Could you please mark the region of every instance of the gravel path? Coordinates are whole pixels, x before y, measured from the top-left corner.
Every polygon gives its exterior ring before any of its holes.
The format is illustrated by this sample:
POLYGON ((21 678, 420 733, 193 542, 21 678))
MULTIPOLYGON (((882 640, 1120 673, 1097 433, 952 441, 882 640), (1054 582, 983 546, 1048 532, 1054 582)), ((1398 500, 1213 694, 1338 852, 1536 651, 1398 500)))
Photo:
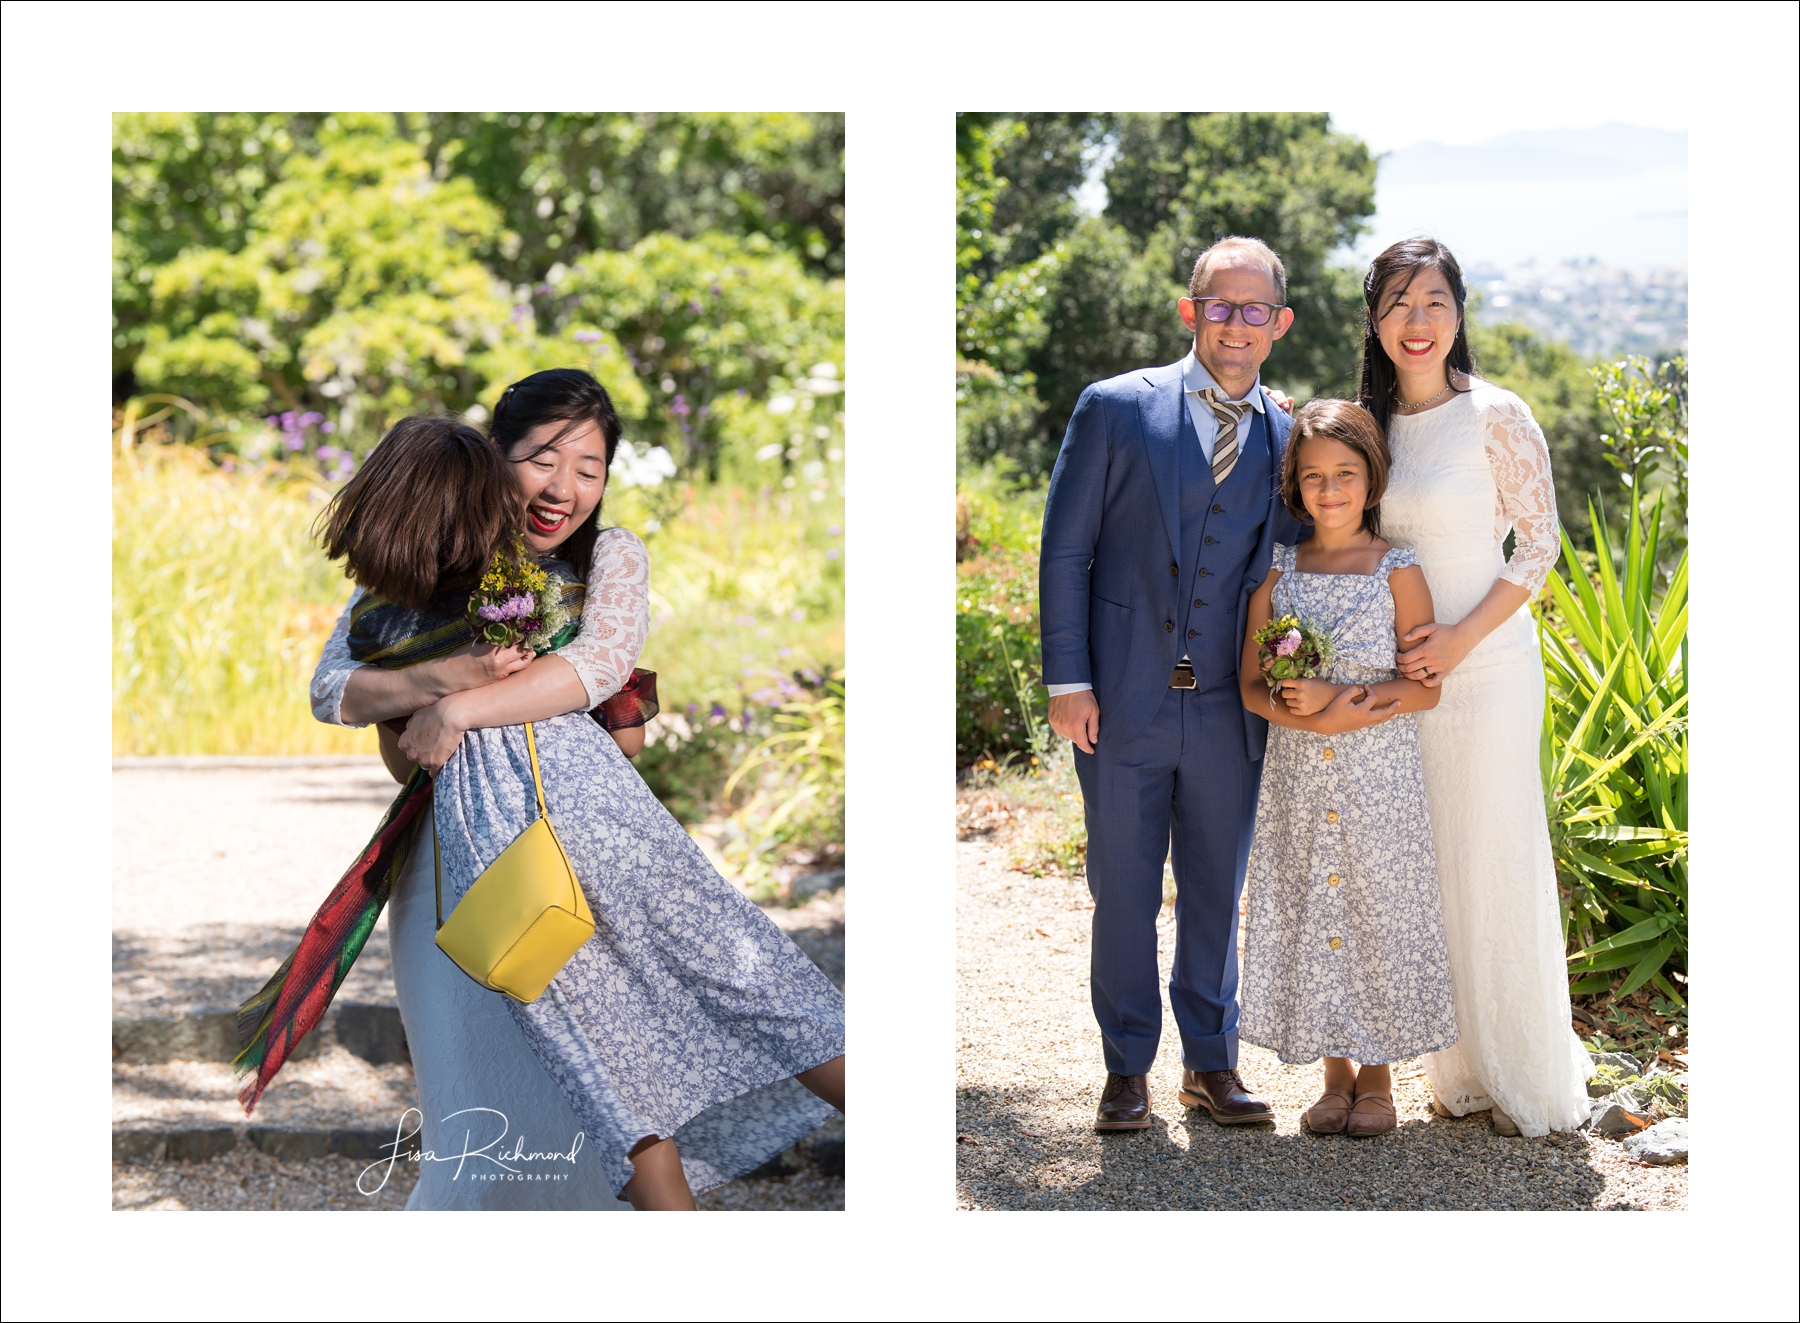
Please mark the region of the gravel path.
MULTIPOLYGON (((168 1017, 233 1008, 276 970, 331 885, 366 842, 397 788, 377 759, 318 765, 131 765, 114 770, 113 999, 115 1017, 168 1017)), ((399 1209, 415 1179, 397 1168, 389 1187, 371 1200, 355 1192, 355 1176, 366 1163, 340 1156, 286 1163, 242 1145, 228 1155, 198 1162, 114 1163, 115 1209, 399 1209)), ((409 1064, 372 1065, 338 1045, 328 1027, 317 1055, 287 1064, 259 1105, 254 1124, 286 1129, 390 1128, 418 1096, 409 1064)), ((248 1123, 235 1101, 237 1085, 227 1062, 178 1061, 149 1065, 113 1064, 114 1130, 232 1127, 242 1133, 248 1123)), ((843 1209, 843 1181, 807 1164, 791 1177, 736 1181, 701 1198, 702 1208, 725 1210, 843 1209)), ((844 984, 844 908, 841 890, 796 908, 766 907, 768 913, 841 988, 844 984)), ((385 914, 335 1001, 394 1004, 385 914)), ((842 1122, 834 1120, 804 1140, 842 1138, 842 1122)))
POLYGON ((1320 1066, 1287 1067, 1266 1050, 1244 1046, 1239 1065, 1247 1083, 1276 1109, 1276 1125, 1225 1128, 1181 1107, 1175 1096, 1182 1068, 1165 986, 1173 947, 1172 910, 1163 910, 1159 953, 1165 991, 1163 1044, 1150 1078, 1155 1114, 1147 1131, 1101 1135, 1090 1128, 1105 1073, 1088 990, 1090 903, 1083 879, 1035 878, 1006 869, 996 850, 974 840, 958 843, 958 1209, 1685 1209, 1687 1167, 1643 1167, 1626 1158, 1617 1142, 1586 1135, 1558 1135, 1532 1140, 1494 1136, 1485 1113, 1448 1122, 1430 1115, 1428 1086, 1416 1061, 1395 1065, 1398 1130, 1372 1141, 1313 1135, 1298 1123, 1321 1089, 1320 1066))

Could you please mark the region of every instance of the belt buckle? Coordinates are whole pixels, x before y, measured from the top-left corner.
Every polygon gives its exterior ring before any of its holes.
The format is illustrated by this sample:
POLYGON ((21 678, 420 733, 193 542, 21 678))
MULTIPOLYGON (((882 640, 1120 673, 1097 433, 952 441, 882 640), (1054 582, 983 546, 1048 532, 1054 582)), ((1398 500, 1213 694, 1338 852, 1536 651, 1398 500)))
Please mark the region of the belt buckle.
POLYGON ((1173 689, 1192 690, 1197 689, 1197 680, 1191 662, 1183 661, 1174 668, 1169 687, 1173 689))

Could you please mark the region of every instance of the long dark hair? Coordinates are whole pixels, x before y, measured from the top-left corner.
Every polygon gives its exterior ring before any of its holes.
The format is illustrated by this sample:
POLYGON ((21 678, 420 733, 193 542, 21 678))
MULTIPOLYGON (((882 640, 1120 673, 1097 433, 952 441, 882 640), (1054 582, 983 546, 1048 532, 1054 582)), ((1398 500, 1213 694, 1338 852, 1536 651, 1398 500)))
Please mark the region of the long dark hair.
MULTIPOLYGON (((522 461, 553 446, 584 422, 594 422, 603 436, 609 470, 623 429, 608 393, 593 376, 579 369, 561 368, 538 372, 508 386, 494 408, 491 435, 504 459, 522 461), (537 427, 558 422, 564 424, 549 440, 527 454, 512 456, 512 449, 537 427)), ((598 532, 602 500, 587 519, 556 549, 558 557, 568 560, 580 575, 587 575, 598 532)))
POLYGON ((1383 311, 1377 307, 1383 293, 1399 278, 1399 287, 1404 290, 1421 270, 1436 268, 1446 277, 1456 303, 1458 330, 1445 363, 1451 386, 1456 389, 1456 372, 1472 378, 1476 368, 1467 337, 1466 289, 1459 263, 1447 247, 1434 239, 1418 237, 1392 244, 1373 261, 1364 279, 1365 321, 1359 402, 1371 413, 1385 436, 1398 401, 1398 372, 1379 340, 1378 325, 1383 311))
POLYGON ((479 573, 522 521, 525 503, 502 455, 482 432, 452 418, 408 417, 396 424, 372 451, 359 471, 332 498, 315 526, 329 558, 345 560, 344 574, 372 593, 409 607, 424 607, 443 585, 459 577, 479 573))

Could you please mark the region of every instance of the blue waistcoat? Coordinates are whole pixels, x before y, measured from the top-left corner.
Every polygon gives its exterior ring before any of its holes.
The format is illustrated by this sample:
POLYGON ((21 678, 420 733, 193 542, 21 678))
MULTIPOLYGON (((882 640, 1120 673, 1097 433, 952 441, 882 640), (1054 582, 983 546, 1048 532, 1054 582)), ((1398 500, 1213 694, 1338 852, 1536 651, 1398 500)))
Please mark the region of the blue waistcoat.
POLYGON ((1192 661, 1200 690, 1236 683, 1242 639, 1237 636, 1240 583, 1245 582, 1266 516, 1272 467, 1265 414, 1249 409, 1240 425, 1239 458, 1222 487, 1216 486, 1194 426, 1191 410, 1198 405, 1191 398, 1183 415, 1180 461, 1181 592, 1177 617, 1177 658, 1185 651, 1192 661))

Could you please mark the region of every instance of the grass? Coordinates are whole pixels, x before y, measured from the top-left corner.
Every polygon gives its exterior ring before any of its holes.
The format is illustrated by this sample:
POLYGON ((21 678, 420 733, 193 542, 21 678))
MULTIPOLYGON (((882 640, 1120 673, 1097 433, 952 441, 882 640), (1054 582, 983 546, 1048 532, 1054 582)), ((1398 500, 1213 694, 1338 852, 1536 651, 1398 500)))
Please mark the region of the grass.
MULTIPOLYGON (((765 877, 785 856, 842 859, 843 595, 841 464, 792 489, 676 486, 609 491, 604 523, 631 528, 645 538, 652 556, 652 629, 640 665, 656 671, 663 713, 637 766, 654 791, 686 825, 725 817, 750 872, 765 877), (732 772, 782 731, 733 799, 723 793, 732 772), (779 811, 788 789, 805 807, 779 811)), ((375 733, 328 726, 312 718, 307 692, 311 672, 352 587, 308 535, 328 490, 273 468, 226 470, 195 447, 138 443, 117 457, 114 470, 114 755, 375 753, 375 733)))
POLYGON ((326 494, 314 484, 272 476, 222 471, 199 452, 180 447, 138 446, 115 460, 113 544, 113 752, 119 755, 374 753, 374 732, 345 730, 314 721, 307 696, 309 676, 351 587, 306 537, 326 494))

